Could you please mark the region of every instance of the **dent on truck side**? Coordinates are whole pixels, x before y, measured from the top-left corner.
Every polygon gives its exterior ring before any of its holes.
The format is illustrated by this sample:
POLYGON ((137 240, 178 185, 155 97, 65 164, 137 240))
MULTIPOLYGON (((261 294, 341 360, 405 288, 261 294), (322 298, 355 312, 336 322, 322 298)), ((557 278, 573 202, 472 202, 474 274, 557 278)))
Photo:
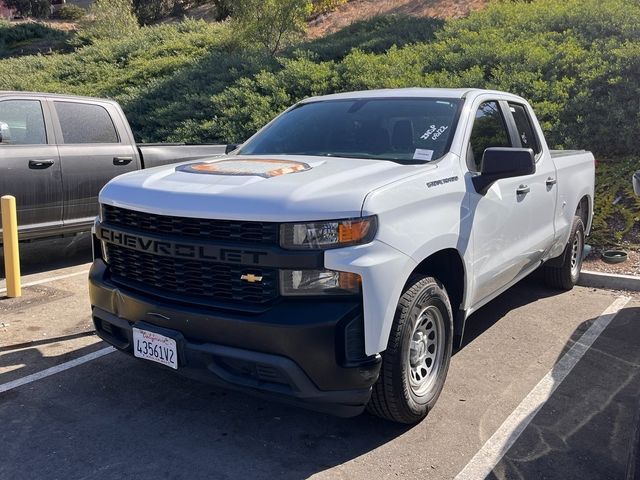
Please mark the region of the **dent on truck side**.
POLYGON ((375 345, 378 351, 385 350, 398 302, 408 279, 414 272, 429 273, 438 277, 438 272, 421 271, 425 261, 438 255, 457 254, 459 261, 447 266, 449 270, 462 264, 462 293, 451 296, 460 304, 451 306, 454 312, 464 304, 464 295, 471 287, 470 278, 467 274, 471 251, 470 224, 470 213, 464 178, 456 155, 450 154, 429 168, 418 167, 415 174, 369 192, 363 204, 363 215, 379 215, 379 231, 375 239, 397 251, 396 257, 401 264, 393 274, 384 273, 387 286, 376 301, 385 306, 383 314, 367 316, 367 302, 373 301, 367 291, 367 278, 363 279, 363 288, 365 308, 365 340, 367 347, 375 345))

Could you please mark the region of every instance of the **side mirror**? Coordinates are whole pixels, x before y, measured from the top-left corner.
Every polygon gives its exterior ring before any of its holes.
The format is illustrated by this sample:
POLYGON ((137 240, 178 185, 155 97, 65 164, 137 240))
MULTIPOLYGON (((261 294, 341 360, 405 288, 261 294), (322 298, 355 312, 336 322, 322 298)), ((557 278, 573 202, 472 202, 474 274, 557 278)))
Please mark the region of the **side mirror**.
POLYGON ((636 195, 640 195, 640 171, 639 171, 634 174, 633 179, 633 185, 634 191, 636 195))
POLYGON ((535 172, 535 157, 532 149, 518 148, 492 147, 485 150, 481 162, 481 169, 480 174, 472 179, 476 191, 482 195, 486 194, 487 190, 495 181, 506 178, 510 178, 534 174, 535 172))
POLYGON ((225 149, 225 154, 227 154, 235 150, 239 147, 239 144, 227 144, 226 148, 225 149))

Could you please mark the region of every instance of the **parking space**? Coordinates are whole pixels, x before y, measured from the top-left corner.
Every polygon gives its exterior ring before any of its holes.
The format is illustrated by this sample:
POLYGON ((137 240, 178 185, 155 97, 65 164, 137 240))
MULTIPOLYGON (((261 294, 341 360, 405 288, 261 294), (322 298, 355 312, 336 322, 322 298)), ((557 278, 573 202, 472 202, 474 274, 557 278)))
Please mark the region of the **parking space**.
POLYGON ((453 478, 462 471, 468 479, 489 466, 490 478, 624 478, 638 405, 639 375, 640 302, 636 298, 620 301, 617 293, 578 287, 562 295, 541 287, 538 279, 530 278, 474 314, 464 346, 453 358, 447 384, 436 407, 424 422, 412 427, 394 425, 366 415, 350 419, 341 419, 261 400, 202 384, 118 352, 101 355, 104 345, 91 333, 84 264, 80 263, 54 273, 59 280, 25 288, 25 298, 0 302, 0 386, 99 351, 100 356, 80 365, 0 393, 0 449, 3 453, 0 478, 363 478, 453 478), (552 388, 540 399, 534 414, 515 418, 549 372, 552 388), (603 324, 601 314, 617 302, 624 307, 603 324), (576 365, 553 380, 559 365, 574 356, 576 365), (606 325, 580 355, 574 354, 598 326, 606 325), (495 462, 489 461, 492 450, 503 448, 495 462), (496 433, 509 433, 497 444, 496 433))

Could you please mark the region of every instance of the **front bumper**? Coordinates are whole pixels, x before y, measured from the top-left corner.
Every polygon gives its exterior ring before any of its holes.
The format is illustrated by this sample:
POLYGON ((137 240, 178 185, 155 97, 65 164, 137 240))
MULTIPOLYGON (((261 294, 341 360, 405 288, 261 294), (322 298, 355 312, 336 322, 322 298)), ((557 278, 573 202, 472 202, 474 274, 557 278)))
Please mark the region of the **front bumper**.
POLYGON ((96 258, 90 272, 89 285, 93 319, 98 336, 121 350, 133 355, 132 330, 134 325, 162 333, 162 329, 178 332, 183 338, 179 345, 180 370, 186 375, 231 388, 343 416, 351 416, 361 413, 369 399, 372 387, 378 376, 381 360, 379 355, 368 356, 364 355, 364 331, 361 302, 350 300, 285 299, 264 312, 254 313, 222 311, 167 302, 123 289, 110 282, 108 270, 102 260, 96 258))

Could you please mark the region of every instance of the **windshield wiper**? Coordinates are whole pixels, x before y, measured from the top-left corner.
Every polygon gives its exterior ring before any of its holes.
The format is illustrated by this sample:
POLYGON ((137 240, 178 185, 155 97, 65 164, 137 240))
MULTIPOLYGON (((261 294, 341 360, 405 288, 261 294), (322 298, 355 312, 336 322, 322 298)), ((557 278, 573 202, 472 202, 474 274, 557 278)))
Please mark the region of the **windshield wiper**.
POLYGON ((352 158, 357 159, 372 160, 391 161, 404 164, 422 164, 429 163, 428 161, 416 159, 404 159, 400 158, 380 157, 376 157, 354 154, 332 153, 323 153, 319 156, 333 157, 352 158))

